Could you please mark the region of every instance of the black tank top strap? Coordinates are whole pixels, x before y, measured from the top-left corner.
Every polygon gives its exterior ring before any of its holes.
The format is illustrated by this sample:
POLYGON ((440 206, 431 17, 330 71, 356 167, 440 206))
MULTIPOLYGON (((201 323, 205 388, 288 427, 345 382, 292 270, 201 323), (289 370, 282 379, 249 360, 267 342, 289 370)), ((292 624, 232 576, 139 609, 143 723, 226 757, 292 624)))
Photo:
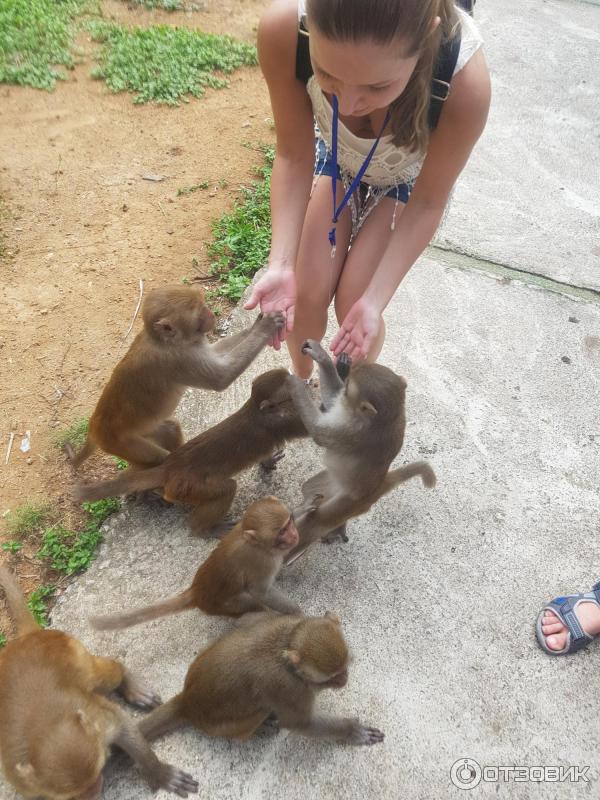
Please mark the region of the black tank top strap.
POLYGON ((309 79, 313 74, 313 70, 310 58, 309 49, 309 34, 306 25, 306 19, 303 15, 299 22, 296 55, 296 78, 306 85, 309 79))
MULTIPOLYGON (((443 42, 440 48, 432 79, 431 92, 428 120, 429 127, 433 130, 437 126, 443 105, 449 94, 450 85, 460 49, 461 37, 460 26, 457 33, 452 39, 443 42)), ((303 15, 299 22, 297 42, 295 75, 302 83, 307 84, 313 73, 309 50, 309 34, 306 24, 306 19, 303 15)))

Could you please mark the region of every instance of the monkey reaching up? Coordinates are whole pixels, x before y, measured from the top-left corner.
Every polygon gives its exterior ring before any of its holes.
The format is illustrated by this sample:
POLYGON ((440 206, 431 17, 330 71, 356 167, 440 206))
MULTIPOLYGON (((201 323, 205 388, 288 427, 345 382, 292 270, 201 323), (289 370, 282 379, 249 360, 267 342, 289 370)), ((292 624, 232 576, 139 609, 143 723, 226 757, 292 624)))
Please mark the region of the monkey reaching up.
MULTIPOLYGON (((298 511, 296 519, 300 535, 300 545, 292 556, 292 560, 315 540, 333 533, 342 533, 346 521, 367 511, 376 500, 399 484, 418 474, 426 487, 434 487, 436 479, 432 468, 425 462, 416 462, 388 472, 391 463, 402 447, 405 428, 405 399, 406 381, 388 368, 378 364, 360 363, 350 369, 346 380, 342 380, 330 357, 317 341, 307 340, 301 350, 318 362, 321 391, 321 408, 317 407, 308 393, 304 382, 295 376, 288 376, 288 385, 295 406, 309 434, 317 444, 325 448, 324 462, 327 469, 308 480, 302 487, 305 503, 298 511)), ((344 360, 344 370, 348 367, 348 356, 344 360)))
POLYGON ((252 613, 241 619, 239 628, 221 637, 198 656, 189 668, 182 692, 140 722, 140 731, 149 739, 183 726, 192 726, 210 735, 246 740, 272 715, 276 715, 280 726, 307 736, 324 737, 356 745, 372 745, 383 741, 384 734, 375 728, 365 726, 356 719, 325 716, 314 712, 316 695, 325 688, 343 688, 347 683, 348 651, 338 618, 330 614, 315 618, 252 613))
POLYGON ((119 661, 91 656, 79 641, 59 631, 40 629, 26 605, 25 599, 11 573, 0 564, 0 585, 4 590, 17 627, 17 638, 0 650, 0 758, 5 775, 14 788, 26 797, 43 797, 52 800, 97 800, 102 790, 102 774, 110 745, 115 744, 127 752, 139 766, 153 789, 164 788, 183 797, 198 791, 198 784, 190 775, 159 760, 130 718, 115 704, 102 695, 118 690, 127 702, 143 708, 153 708, 161 702, 159 698, 136 681, 119 661))
POLYGON ((221 422, 187 442, 167 457, 163 464, 151 469, 128 472, 113 480, 75 487, 74 496, 80 500, 96 500, 129 492, 162 487, 162 494, 165 500, 194 506, 190 521, 194 533, 207 536, 216 524, 221 522, 230 507, 238 485, 232 476, 252 465, 267 458, 286 441, 306 436, 306 430, 294 407, 286 382, 289 373, 284 369, 274 369, 260 375, 253 381, 250 399, 236 412, 221 422))
POLYGON ((144 326, 123 358, 115 368, 90 419, 88 437, 83 449, 76 455, 69 444, 64 447, 75 469, 98 447, 106 452, 127 460, 131 466, 150 467, 162 463, 167 456, 184 442, 179 424, 170 418, 188 386, 223 391, 245 370, 273 335, 285 322, 283 314, 275 312, 259 316, 252 326, 237 334, 224 338, 211 345, 205 336, 215 325, 215 316, 205 304, 202 289, 189 287, 167 287, 154 290, 147 295, 142 307, 144 326))
POLYGON ((290 512, 284 504, 273 496, 267 496, 253 503, 245 512, 241 520, 221 541, 198 570, 190 587, 172 598, 139 610, 90 619, 91 625, 100 630, 123 628, 196 607, 209 615, 239 616, 247 612, 255 612, 270 609, 286 614, 301 614, 299 607, 273 588, 273 583, 283 564, 284 559, 298 543, 299 537, 290 512))

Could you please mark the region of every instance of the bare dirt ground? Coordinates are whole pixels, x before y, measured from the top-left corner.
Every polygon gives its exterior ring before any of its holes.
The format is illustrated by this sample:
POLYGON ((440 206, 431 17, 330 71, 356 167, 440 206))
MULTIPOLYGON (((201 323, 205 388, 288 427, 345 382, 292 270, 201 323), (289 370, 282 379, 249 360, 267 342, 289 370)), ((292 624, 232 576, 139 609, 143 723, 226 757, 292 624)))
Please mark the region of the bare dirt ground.
MULTIPOLYGON (((72 476, 53 440, 57 432, 90 413, 113 366, 125 352, 140 324, 124 339, 138 300, 140 278, 146 288, 207 274, 211 222, 232 206, 238 186, 249 183, 261 157, 246 145, 273 141, 268 95, 258 67, 242 69, 230 75, 230 87, 175 107, 133 104, 131 95, 109 93, 104 83, 89 78, 96 44, 81 36, 82 62, 52 93, 13 86, 0 85, 0 255, 2 314, 0 329, 0 515, 28 501, 48 500, 68 522, 80 513, 66 495, 72 476), (179 197, 176 190, 208 180, 210 188, 179 197), (31 451, 23 454, 19 448, 23 432, 31 430, 31 451), (142 179, 147 174, 167 176, 160 183, 142 179), (5 462, 11 431, 15 436, 10 458, 5 462)), ((141 25, 163 23, 193 27, 212 33, 227 33, 245 41, 254 41, 257 21, 268 0, 203 3, 200 11, 171 13, 131 8, 119 0, 103 2, 104 15, 125 23, 141 25)), ((43 567, 33 557, 33 544, 11 560, 28 589, 44 581, 43 567)), ((101 458, 88 468, 93 472, 114 468, 114 463, 101 458)), ((9 535, 0 523, 0 542, 9 535)))

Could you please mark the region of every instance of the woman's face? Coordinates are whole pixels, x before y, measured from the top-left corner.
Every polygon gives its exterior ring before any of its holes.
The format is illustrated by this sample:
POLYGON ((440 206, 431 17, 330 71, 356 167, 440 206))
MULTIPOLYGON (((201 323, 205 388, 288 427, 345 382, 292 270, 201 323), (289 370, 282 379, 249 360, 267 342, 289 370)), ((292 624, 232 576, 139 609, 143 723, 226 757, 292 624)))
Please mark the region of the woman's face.
POLYGON ((370 40, 337 42, 325 37, 312 27, 310 34, 310 54, 316 80, 325 93, 337 95, 340 115, 361 117, 383 108, 387 108, 405 89, 418 61, 418 55, 405 55, 408 49, 405 43, 397 40, 387 44, 379 44, 370 40))

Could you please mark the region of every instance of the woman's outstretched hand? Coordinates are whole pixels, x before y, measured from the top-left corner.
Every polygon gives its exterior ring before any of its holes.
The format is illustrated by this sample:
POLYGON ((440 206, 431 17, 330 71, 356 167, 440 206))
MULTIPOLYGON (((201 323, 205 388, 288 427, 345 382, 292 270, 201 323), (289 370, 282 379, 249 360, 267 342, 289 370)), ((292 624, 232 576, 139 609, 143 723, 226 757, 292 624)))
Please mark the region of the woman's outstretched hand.
POLYGON ((330 348, 337 358, 344 351, 355 361, 365 359, 378 334, 382 319, 380 311, 363 296, 353 305, 341 325, 340 329, 331 342, 330 348))
POLYGON ((260 304, 260 310, 265 313, 271 311, 282 311, 286 318, 286 324, 269 343, 278 351, 288 332, 293 329, 296 297, 296 284, 294 270, 280 270, 270 269, 257 283, 243 308, 250 310, 260 304))

